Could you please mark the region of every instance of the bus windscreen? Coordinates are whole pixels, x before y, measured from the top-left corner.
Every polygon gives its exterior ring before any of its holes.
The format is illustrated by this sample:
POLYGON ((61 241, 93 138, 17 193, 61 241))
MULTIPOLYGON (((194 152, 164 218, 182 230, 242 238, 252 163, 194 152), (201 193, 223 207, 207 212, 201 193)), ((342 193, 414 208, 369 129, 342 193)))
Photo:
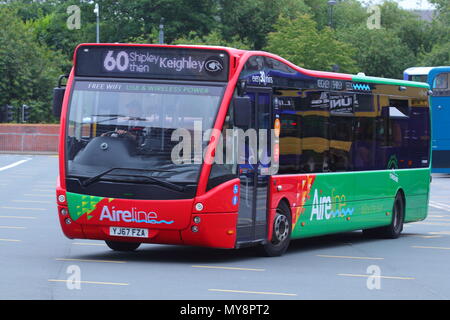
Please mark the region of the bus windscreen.
POLYGON ((180 143, 179 139, 173 139, 172 134, 179 128, 194 135, 192 131, 201 129, 201 134, 213 127, 224 88, 220 86, 184 85, 148 83, 86 81, 77 81, 73 90, 68 117, 67 146, 67 175, 91 183, 101 179, 145 183, 156 183, 161 182, 167 187, 176 184, 197 184, 200 165, 191 158, 185 163, 174 163, 172 156, 174 147, 180 143))

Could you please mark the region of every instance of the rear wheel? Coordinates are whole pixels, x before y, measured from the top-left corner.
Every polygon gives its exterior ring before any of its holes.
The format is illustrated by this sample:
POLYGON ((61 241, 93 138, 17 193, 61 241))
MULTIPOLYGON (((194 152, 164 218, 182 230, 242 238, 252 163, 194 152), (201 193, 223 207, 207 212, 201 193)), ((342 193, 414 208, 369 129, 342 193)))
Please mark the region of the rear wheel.
POLYGON ((105 240, 105 242, 109 248, 115 251, 133 251, 137 249, 140 245, 140 243, 121 242, 111 241, 105 240))
POLYGON ((284 202, 281 202, 277 208, 275 217, 273 227, 272 239, 265 244, 261 247, 263 255, 271 257, 280 256, 285 253, 290 243, 292 227, 290 210, 288 205, 284 202))
POLYGON ((403 229, 404 219, 405 204, 402 195, 399 193, 397 193, 394 203, 393 207, 392 216, 392 220, 391 224, 385 227, 369 229, 363 231, 365 235, 385 238, 390 239, 395 239, 399 237, 403 229))

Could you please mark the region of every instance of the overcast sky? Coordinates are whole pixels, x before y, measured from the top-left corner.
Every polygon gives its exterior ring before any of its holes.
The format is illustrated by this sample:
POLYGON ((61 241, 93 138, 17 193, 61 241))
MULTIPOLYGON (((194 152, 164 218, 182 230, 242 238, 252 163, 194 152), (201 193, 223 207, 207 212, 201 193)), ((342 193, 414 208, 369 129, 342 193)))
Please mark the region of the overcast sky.
MULTIPOLYGON (((433 7, 429 2, 428 0, 395 0, 402 8, 409 9, 433 9, 433 7)), ((364 3, 368 3, 370 2, 374 4, 381 3, 384 1, 382 0, 359 0, 364 3)))

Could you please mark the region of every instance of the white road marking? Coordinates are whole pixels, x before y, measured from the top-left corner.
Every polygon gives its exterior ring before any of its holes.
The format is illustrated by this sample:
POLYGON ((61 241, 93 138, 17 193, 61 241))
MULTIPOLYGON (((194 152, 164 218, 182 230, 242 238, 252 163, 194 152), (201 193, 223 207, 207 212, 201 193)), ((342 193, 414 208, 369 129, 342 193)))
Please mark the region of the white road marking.
POLYGON ((18 161, 6 166, 2 167, 0 167, 0 171, 2 171, 15 167, 31 160, 33 158, 29 158, 22 160, 18 161))
POLYGON ((323 255, 317 255, 318 257, 329 258, 347 259, 367 260, 384 260, 384 258, 374 257, 361 257, 345 256, 341 256, 323 255))
POLYGON ((372 275, 356 274, 337 274, 338 276, 355 277, 364 277, 366 278, 371 277, 375 277, 385 279, 406 280, 415 280, 415 278, 411 277, 406 277, 388 276, 376 276, 372 275))
POLYGON ((441 247, 425 246, 412 246, 412 248, 430 249, 446 250, 450 250, 450 248, 448 247, 441 247))
MULTIPOLYGON (((120 283, 108 282, 90 281, 76 281, 82 284, 91 284, 108 285, 123 286, 127 286, 130 284, 126 283, 120 283)), ((47 281, 52 282, 63 282, 67 283, 67 282, 71 283, 75 282, 71 280, 50 279, 47 281)))
POLYGON ((219 292, 238 293, 253 294, 268 295, 272 295, 291 296, 297 296, 297 294, 287 293, 269 292, 250 291, 239 290, 235 290, 217 289, 208 289, 208 291, 219 292))
POLYGON ((59 261, 78 262, 86 262, 105 263, 115 263, 119 264, 126 263, 126 261, 112 260, 103 260, 85 259, 67 258, 57 258, 54 260, 59 261))
POLYGON ((266 270, 264 269, 251 268, 235 267, 217 266, 196 265, 195 265, 194 265, 190 267, 197 268, 214 269, 218 269, 231 270, 250 271, 255 271, 262 272, 266 270))

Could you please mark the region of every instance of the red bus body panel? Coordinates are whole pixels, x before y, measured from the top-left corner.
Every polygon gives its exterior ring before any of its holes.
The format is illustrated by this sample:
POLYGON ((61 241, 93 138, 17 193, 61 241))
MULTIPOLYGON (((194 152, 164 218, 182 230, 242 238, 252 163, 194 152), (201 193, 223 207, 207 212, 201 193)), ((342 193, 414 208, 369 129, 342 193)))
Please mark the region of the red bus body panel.
MULTIPOLYGON (((344 80, 351 80, 353 76, 344 74, 312 71, 300 68, 277 56, 266 52, 241 50, 221 47, 195 46, 185 46, 129 44, 81 44, 76 48, 74 56, 74 64, 68 80, 61 115, 59 150, 59 174, 57 190, 58 215, 63 232, 69 239, 80 238, 166 244, 178 244, 226 248, 236 248, 236 233, 238 214, 238 204, 234 206, 232 200, 235 195, 235 185, 240 185, 240 179, 234 179, 207 191, 207 185, 216 147, 219 140, 212 137, 205 153, 206 157, 200 173, 196 197, 192 199, 182 200, 144 200, 114 199, 108 204, 118 210, 130 209, 157 212, 159 219, 174 222, 170 224, 147 224, 132 222, 100 221, 102 206, 107 204, 109 197, 93 211, 89 220, 86 215, 74 221, 68 216, 61 215, 61 210, 70 208, 67 202, 65 175, 65 147, 66 123, 69 100, 74 80, 75 61, 76 51, 86 45, 115 46, 156 47, 220 50, 226 50, 230 57, 229 80, 214 125, 215 131, 220 133, 241 72, 246 62, 250 57, 255 55, 269 57, 280 61, 300 72, 313 77, 344 80), (148 238, 111 237, 108 232, 110 226, 119 226, 141 228, 149 228, 149 234, 148 238), (196 203, 201 203, 204 208, 200 211, 196 210, 196 203), (193 217, 199 217, 201 221, 194 224, 193 217), (191 231, 194 226, 199 230, 195 232, 191 231), (64 201, 60 201, 60 195, 64 195, 64 201)), ((268 239, 272 238, 272 226, 278 204, 282 200, 288 202, 295 221, 296 209, 301 201, 303 185, 311 177, 307 175, 271 176, 268 197, 268 239), (281 185, 281 190, 277 189, 281 185)))

